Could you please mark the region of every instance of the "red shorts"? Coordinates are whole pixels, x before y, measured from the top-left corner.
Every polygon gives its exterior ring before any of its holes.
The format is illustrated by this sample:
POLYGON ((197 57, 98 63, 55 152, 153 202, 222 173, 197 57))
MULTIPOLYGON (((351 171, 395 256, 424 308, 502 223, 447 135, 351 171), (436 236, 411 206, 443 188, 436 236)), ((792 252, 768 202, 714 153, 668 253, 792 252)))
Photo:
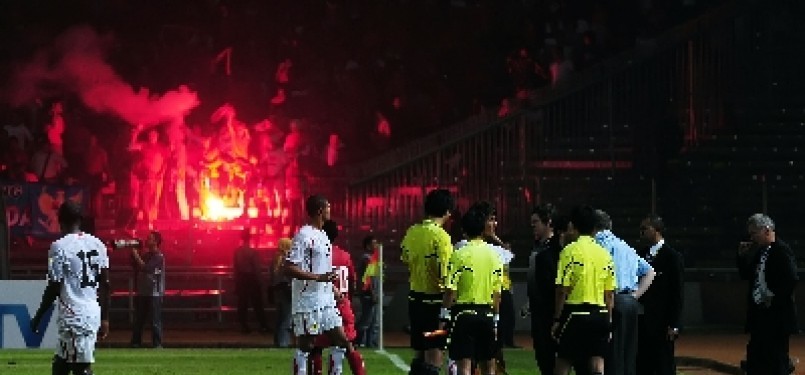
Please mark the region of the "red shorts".
MULTIPOLYGON (((346 336, 349 341, 352 341, 356 338, 357 334, 355 327, 355 317, 351 307, 351 303, 348 298, 344 298, 338 303, 337 308, 342 319, 342 326, 346 336)), ((315 343, 315 347, 327 347, 331 346, 331 340, 324 334, 317 336, 315 343)))

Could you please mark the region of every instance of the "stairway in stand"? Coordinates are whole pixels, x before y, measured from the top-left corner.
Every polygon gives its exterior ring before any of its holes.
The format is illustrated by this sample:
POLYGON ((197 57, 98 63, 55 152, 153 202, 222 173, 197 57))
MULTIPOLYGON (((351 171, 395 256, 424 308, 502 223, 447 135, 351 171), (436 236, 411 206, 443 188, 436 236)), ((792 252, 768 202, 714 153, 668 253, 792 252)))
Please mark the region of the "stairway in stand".
POLYGON ((777 223, 777 234, 794 249, 800 259, 805 255, 805 228, 800 224, 805 207, 805 90, 802 85, 805 73, 801 67, 805 59, 805 28, 793 14, 802 14, 803 2, 789 2, 788 6, 783 6, 770 17, 768 30, 756 33, 756 48, 742 56, 737 76, 743 77, 741 91, 749 94, 734 98, 729 124, 717 135, 693 145, 669 166, 669 172, 660 192, 659 206, 667 218, 678 225, 668 236, 685 251, 687 266, 733 266, 737 242, 746 236, 745 220, 753 213, 766 212, 777 223))

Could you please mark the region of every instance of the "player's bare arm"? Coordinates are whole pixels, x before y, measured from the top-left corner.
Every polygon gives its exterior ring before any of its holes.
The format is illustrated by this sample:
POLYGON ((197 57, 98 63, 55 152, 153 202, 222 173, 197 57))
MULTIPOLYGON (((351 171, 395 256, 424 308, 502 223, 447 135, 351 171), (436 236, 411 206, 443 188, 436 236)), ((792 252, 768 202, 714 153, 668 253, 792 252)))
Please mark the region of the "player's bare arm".
POLYGON ((456 295, 456 291, 452 290, 448 288, 443 288, 443 297, 442 306, 439 317, 440 319, 439 326, 438 330, 441 331, 445 330, 447 323, 451 320, 451 316, 450 312, 453 305, 455 301, 456 295))
POLYGON ((612 323, 614 304, 614 291, 612 290, 608 290, 604 291, 604 301, 606 305, 609 320, 610 324, 612 323))
POLYGON ((61 287, 61 282, 49 281, 47 286, 44 291, 40 305, 30 323, 30 327, 33 332, 40 334, 40 326, 41 320, 46 311, 50 308, 60 293, 61 287))
POLYGON ((497 327, 500 319, 499 310, 501 298, 501 291, 495 291, 492 296, 493 302, 493 311, 494 333, 497 338, 498 332, 497 327))
POLYGON ((138 251, 137 249, 133 249, 131 250, 132 256, 132 258, 138 267, 144 267, 145 263, 138 251))
POLYGON ((335 273, 331 271, 323 274, 316 274, 306 271, 302 269, 297 265, 288 261, 286 261, 284 265, 285 271, 288 276, 301 280, 305 280, 321 282, 330 282, 335 281, 337 277, 335 273))
POLYGON ((572 287, 560 285, 557 285, 555 295, 555 306, 554 321, 553 326, 551 332, 555 340, 556 338, 556 331, 559 327, 559 323, 566 299, 572 290, 572 287))
POLYGON ((111 289, 108 274, 108 269, 101 269, 99 275, 98 300, 101 312, 101 325, 98 334, 98 338, 102 340, 106 338, 109 332, 109 317, 110 305, 111 289))
POLYGON ((332 288, 336 302, 340 302, 344 296, 335 284, 334 283, 332 288))

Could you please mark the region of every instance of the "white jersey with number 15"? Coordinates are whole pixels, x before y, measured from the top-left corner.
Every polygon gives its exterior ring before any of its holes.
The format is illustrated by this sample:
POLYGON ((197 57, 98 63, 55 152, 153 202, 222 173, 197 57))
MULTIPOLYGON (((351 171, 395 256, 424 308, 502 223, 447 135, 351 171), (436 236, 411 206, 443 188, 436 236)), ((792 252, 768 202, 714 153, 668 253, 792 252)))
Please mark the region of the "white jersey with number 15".
POLYGON ((49 249, 48 280, 61 283, 62 287, 57 301, 58 321, 61 326, 80 327, 96 331, 100 324, 100 309, 97 292, 99 280, 100 269, 109 269, 109 261, 106 247, 97 237, 84 233, 74 233, 66 235, 53 243, 49 249))

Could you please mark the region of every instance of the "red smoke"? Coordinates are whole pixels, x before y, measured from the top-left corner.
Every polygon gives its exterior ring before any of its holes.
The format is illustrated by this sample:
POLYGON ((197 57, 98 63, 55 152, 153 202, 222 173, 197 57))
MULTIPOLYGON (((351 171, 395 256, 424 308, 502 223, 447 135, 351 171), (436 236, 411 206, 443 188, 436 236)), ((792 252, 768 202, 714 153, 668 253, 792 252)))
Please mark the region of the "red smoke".
POLYGON ((63 89, 78 95, 86 106, 98 112, 113 114, 132 124, 154 125, 160 122, 182 117, 190 110, 198 105, 199 101, 196 93, 183 86, 159 96, 150 94, 148 89, 135 90, 118 76, 110 65, 105 61, 104 40, 88 25, 70 29, 55 40, 52 45, 39 51, 31 61, 18 69, 13 79, 10 100, 13 105, 20 105, 47 95, 41 87, 57 85, 63 89))

